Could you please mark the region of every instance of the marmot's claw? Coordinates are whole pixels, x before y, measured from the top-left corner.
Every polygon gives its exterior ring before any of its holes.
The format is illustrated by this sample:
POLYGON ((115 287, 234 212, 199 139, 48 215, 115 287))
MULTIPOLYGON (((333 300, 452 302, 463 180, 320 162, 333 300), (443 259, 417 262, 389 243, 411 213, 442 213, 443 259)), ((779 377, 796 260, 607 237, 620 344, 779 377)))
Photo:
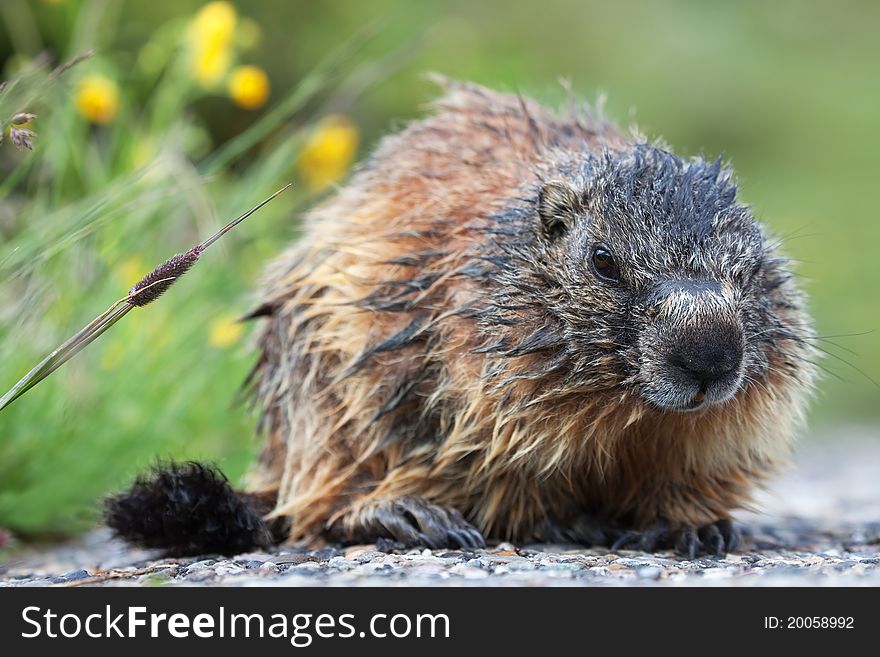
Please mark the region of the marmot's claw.
POLYGON ((638 542, 639 545, 642 541, 642 536, 640 532, 634 531, 625 531, 611 544, 610 549, 613 551, 630 548, 639 549, 635 547, 638 542))
MULTIPOLYGON (((699 530, 699 540, 705 548, 707 553, 717 556, 723 556, 725 552, 725 543, 724 538, 720 530, 716 524, 704 525, 699 530)), ((695 555, 689 558, 693 559, 695 555)))
POLYGON ((722 519, 713 524, 719 530, 723 540, 723 549, 722 554, 734 551, 738 546, 741 539, 741 535, 739 530, 730 519, 722 519))
POLYGON ((611 546, 611 550, 627 549, 651 552, 663 549, 674 549, 679 556, 691 560, 704 553, 720 557, 735 549, 739 542, 739 533, 730 520, 724 519, 696 528, 687 524, 673 529, 660 524, 642 531, 632 530, 621 532, 611 546))
POLYGON ((700 547, 704 544, 701 542, 702 529, 699 535, 693 526, 685 526, 677 531, 678 536, 675 545, 675 551, 680 555, 692 560, 697 556, 700 547))
POLYGON ((739 532, 729 519, 723 519, 703 526, 696 529, 691 526, 684 526, 676 530, 677 539, 675 543, 676 552, 681 556, 692 560, 700 554, 705 554, 722 557, 727 553, 733 551, 739 543, 740 537, 739 532))
POLYGON ((432 549, 437 549, 446 547, 470 549, 485 547, 485 539, 456 509, 437 505, 418 497, 404 497, 388 502, 379 502, 359 512, 357 520, 357 529, 345 539, 372 541, 381 538, 390 538, 406 547, 425 546, 432 549))
POLYGON ((472 528, 467 530, 474 540, 478 548, 483 548, 487 547, 486 541, 484 537, 480 531, 472 528))
POLYGON ((453 542, 464 548, 483 548, 487 546, 482 535, 476 530, 472 528, 464 528, 462 529, 453 529, 448 531, 448 535, 453 542))

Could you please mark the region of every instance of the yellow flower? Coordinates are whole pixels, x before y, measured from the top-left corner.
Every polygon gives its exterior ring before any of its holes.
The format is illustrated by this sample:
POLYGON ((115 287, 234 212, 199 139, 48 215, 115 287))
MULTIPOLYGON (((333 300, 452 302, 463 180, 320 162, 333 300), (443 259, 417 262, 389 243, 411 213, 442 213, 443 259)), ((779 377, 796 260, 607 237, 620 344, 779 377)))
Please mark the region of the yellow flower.
POLYGON ((204 88, 209 89, 216 87, 222 80, 228 69, 231 61, 231 50, 227 47, 209 47, 196 49, 193 65, 193 72, 198 84, 204 88))
POLYGON ((194 36, 205 43, 219 43, 226 44, 230 43, 235 30, 237 19, 236 10, 232 4, 221 0, 207 3, 198 11, 193 21, 193 28, 194 36))
POLYGON ((236 104, 246 109, 255 109, 264 105, 268 97, 270 88, 269 79, 263 70, 255 66, 240 66, 232 71, 228 85, 228 93, 236 104))
POLYGON ((311 192, 318 192, 339 180, 345 173, 353 161, 358 147, 359 137, 357 128, 347 117, 340 115, 330 115, 321 120, 308 138, 298 161, 298 167, 311 192))
POLYGON ((75 97, 75 103, 79 112, 92 123, 99 124, 108 124, 116 117, 119 107, 119 93, 116 84, 107 77, 100 75, 90 75, 81 79, 78 85, 75 97))
POLYGON ((220 349, 227 348, 236 343, 242 336, 244 331, 243 324, 233 316, 227 316, 219 319, 212 324, 209 335, 209 344, 214 347, 220 349))
POLYGON ((232 57, 232 46, 237 20, 235 8, 229 2, 218 1, 205 4, 198 12, 192 22, 189 34, 192 47, 192 71, 197 81, 202 87, 211 88, 219 84, 229 68, 232 57))

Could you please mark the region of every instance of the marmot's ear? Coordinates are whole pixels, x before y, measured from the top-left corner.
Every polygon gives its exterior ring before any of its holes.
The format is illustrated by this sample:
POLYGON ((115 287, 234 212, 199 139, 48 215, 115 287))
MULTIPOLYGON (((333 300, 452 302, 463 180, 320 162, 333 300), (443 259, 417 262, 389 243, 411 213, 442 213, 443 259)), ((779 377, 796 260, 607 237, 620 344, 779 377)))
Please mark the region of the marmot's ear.
POLYGON ((558 181, 551 181, 543 184, 539 192, 537 206, 538 213, 544 233, 551 239, 564 234, 571 226, 580 207, 580 203, 577 192, 566 183, 558 181))

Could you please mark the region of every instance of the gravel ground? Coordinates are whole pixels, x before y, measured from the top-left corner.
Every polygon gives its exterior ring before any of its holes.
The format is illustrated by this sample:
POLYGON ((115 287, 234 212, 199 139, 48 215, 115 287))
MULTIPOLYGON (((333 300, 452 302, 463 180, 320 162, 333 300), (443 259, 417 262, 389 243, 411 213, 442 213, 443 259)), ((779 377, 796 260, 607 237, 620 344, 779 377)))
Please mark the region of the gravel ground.
POLYGON ((761 514, 741 514, 738 519, 746 537, 740 552, 721 558, 679 559, 667 552, 652 554, 629 551, 588 550, 560 545, 494 546, 483 551, 420 550, 386 553, 371 545, 311 551, 284 549, 271 553, 249 553, 230 558, 216 557, 169 559, 148 551, 134 550, 111 538, 107 529, 98 529, 76 540, 52 546, 19 550, 0 565, 0 586, 60 586, 277 585, 281 586, 440 585, 695 585, 880 585, 880 431, 855 430, 801 445, 794 467, 760 496, 761 514))

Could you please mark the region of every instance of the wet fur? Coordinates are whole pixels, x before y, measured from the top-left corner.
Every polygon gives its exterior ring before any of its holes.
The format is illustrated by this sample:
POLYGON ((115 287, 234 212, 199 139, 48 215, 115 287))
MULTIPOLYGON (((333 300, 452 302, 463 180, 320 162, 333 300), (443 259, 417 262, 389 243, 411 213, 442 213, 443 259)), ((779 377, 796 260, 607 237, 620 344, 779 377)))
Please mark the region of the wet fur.
MULTIPOLYGON (((561 176, 606 205, 594 209, 612 235, 626 236, 628 225, 649 226, 670 243, 690 240, 698 253, 706 237, 723 232, 731 241, 761 242, 761 231, 735 199, 735 187, 720 163, 685 161, 624 134, 594 114, 574 112, 560 118, 531 101, 465 84, 451 84, 431 116, 386 139, 343 190, 309 215, 306 236, 272 265, 264 288, 262 309, 268 316, 260 341, 262 355, 252 378, 263 409, 262 428, 269 434, 253 486, 278 494, 274 515, 292 518, 291 539, 309 542, 356 533, 377 504, 413 496, 458 510, 489 538, 540 540, 548 519, 558 526, 573 523, 584 513, 640 529, 659 523, 699 526, 729 517, 786 454, 813 375, 803 334, 810 328, 784 260, 771 252, 762 253, 755 323, 748 344, 758 364, 737 396, 726 404, 694 415, 656 410, 643 400, 637 373, 638 346, 626 342, 628 328, 610 308, 609 291, 591 284, 576 255, 560 259, 536 230, 535 208, 541 183, 561 176), (634 161, 627 168, 612 165, 621 157, 634 161)), ((743 303, 745 280, 756 263, 737 263, 734 243, 729 261, 718 264, 728 294, 743 303)), ((633 277, 655 278, 673 256, 660 250, 646 253, 634 244, 633 277)))
POLYGON ((561 117, 528 99, 449 82, 432 115, 383 140, 344 188, 306 217, 305 235, 270 266, 254 316, 264 317, 258 362, 250 378, 267 440, 250 482, 251 493, 276 502, 268 518, 288 520, 290 542, 362 542, 385 537, 413 544, 479 545, 472 528, 491 540, 560 540, 653 547, 684 541, 690 554, 697 542, 731 547, 728 518, 786 456, 814 375, 808 343, 810 324, 784 259, 767 247, 763 231, 737 199, 730 172, 718 162, 683 159, 622 131, 587 109, 573 107, 561 117), (664 333, 707 330, 722 316, 743 330, 748 365, 733 399, 694 414, 662 410, 655 405, 672 393, 659 387, 664 333), (670 275, 712 278, 718 285, 717 308, 681 317, 682 299, 671 293, 654 303, 651 290, 670 275), (587 267, 587 247, 599 238, 615 244, 629 289, 599 285, 587 267), (571 221, 572 204, 584 219, 571 221))

